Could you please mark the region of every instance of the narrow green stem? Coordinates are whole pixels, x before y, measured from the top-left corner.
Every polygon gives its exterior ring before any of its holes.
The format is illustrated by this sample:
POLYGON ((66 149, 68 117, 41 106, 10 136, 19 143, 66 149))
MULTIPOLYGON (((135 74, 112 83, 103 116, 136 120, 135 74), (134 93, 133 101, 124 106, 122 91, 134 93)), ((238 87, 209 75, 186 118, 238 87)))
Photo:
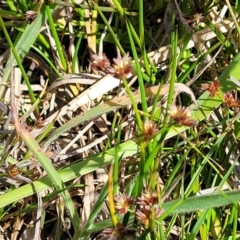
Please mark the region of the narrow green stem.
POLYGON ((229 1, 230 0, 226 0, 226 5, 227 3, 228 9, 229 11, 233 21, 235 25, 234 26, 236 27, 238 34, 239 36, 240 34, 240 29, 239 24, 236 18, 236 16, 233 11, 232 7, 229 1))
POLYGON ((109 211, 111 216, 112 222, 114 227, 116 227, 117 223, 118 223, 118 219, 115 211, 114 201, 113 190, 113 164, 111 164, 110 167, 108 175, 109 175, 108 184, 108 190, 109 206, 109 211))
POLYGON ((238 209, 238 204, 234 203, 233 206, 233 210, 234 214, 233 217, 234 215, 233 222, 232 237, 232 239, 237 239, 238 219, 238 212, 240 212, 236 209, 238 209))
POLYGON ((122 17, 124 16, 124 11, 121 5, 118 0, 112 0, 116 8, 122 17))
POLYGON ((108 21, 99 7, 95 4, 94 5, 98 12, 100 16, 101 16, 104 23, 107 27, 109 32, 110 33, 112 38, 113 38, 114 43, 116 44, 120 51, 122 55, 125 55, 126 53, 122 46, 121 45, 113 30, 111 26, 108 22, 108 21))
POLYGON ((144 13, 143 4, 143 0, 139 0, 138 2, 138 6, 139 20, 139 34, 140 44, 143 48, 145 43, 144 36, 144 26, 143 11, 144 13))
MULTIPOLYGON (((139 37, 140 47, 142 51, 143 58, 145 70, 148 75, 150 75, 150 70, 151 72, 149 65, 149 60, 147 56, 147 53, 145 47, 144 28, 144 18, 143 14, 144 14, 143 4, 143 0, 139 0, 138 2, 139 24, 139 37)), ((135 31, 133 27, 134 33, 135 31)))
POLYGON ((137 103, 135 102, 133 94, 129 87, 127 82, 126 79, 123 79, 123 84, 126 90, 131 102, 135 113, 137 125, 138 127, 138 129, 142 129, 142 123, 140 114, 138 110, 137 103))
MULTIPOLYGON (((140 144, 140 159, 141 159, 139 167, 139 181, 136 183, 133 195, 136 196, 137 196, 141 193, 143 186, 144 172, 145 154, 145 147, 143 142, 141 143, 140 144)), ((137 105, 134 100, 133 94, 132 93, 130 89, 126 80, 124 78, 123 82, 124 86, 131 101, 135 114, 137 124, 138 128, 138 134, 140 134, 142 128, 142 124, 141 117, 138 110, 137 105)), ((145 90, 144 91, 145 93, 145 90)))
MULTIPOLYGON (((0 25, 5 35, 7 41, 10 47, 18 65, 20 69, 25 82, 28 88, 29 94, 30 97, 33 104, 36 102, 36 99, 32 90, 31 85, 31 84, 28 77, 22 64, 22 62, 15 48, 13 43, 12 42, 7 30, 5 27, 3 20, 0 14, 0 25)), ((37 107, 35 110, 36 118, 39 114, 39 111, 37 107)))
MULTIPOLYGON (((176 79, 177 62, 178 60, 177 56, 178 38, 178 33, 176 28, 175 31, 172 31, 171 36, 172 54, 171 71, 170 85, 169 90, 167 102, 167 109, 168 111, 169 107, 172 103, 174 95, 174 86, 176 79)), ((166 125, 168 121, 169 118, 168 114, 166 114, 163 124, 166 125)), ((175 16, 173 16, 172 22, 172 26, 174 26, 174 24, 175 16)))
POLYGON ((59 39, 58 34, 56 30, 55 25, 53 20, 51 10, 50 12, 50 8, 47 4, 46 6, 46 11, 50 27, 51 32, 56 44, 57 52, 58 52, 62 67, 62 68, 66 73, 67 69, 67 65, 65 57, 63 52, 62 45, 59 39))
POLYGON ((118 152, 119 154, 119 149, 118 145, 120 141, 121 137, 120 139, 121 133, 121 129, 119 129, 117 135, 117 146, 115 148, 115 156, 113 168, 113 193, 114 195, 118 194, 118 183, 119 177, 118 179, 119 173, 119 156, 118 152))
MULTIPOLYGON (((147 113, 147 105, 145 89, 143 78, 143 76, 141 68, 139 61, 139 60, 136 49, 132 36, 129 25, 129 21, 127 19, 126 23, 128 34, 129 39, 130 41, 132 53, 135 61, 136 67, 136 72, 138 77, 138 81, 141 95, 141 99, 142 107, 143 111, 147 113)), ((145 121, 147 117, 145 116, 143 116, 143 117, 145 121)), ((142 127, 138 128, 141 129, 142 127)), ((140 124, 139 126, 141 126, 140 124)))
POLYGON ((76 46, 73 57, 72 62, 72 73, 76 73, 76 67, 78 63, 78 59, 79 49, 82 42, 83 35, 84 34, 80 33, 80 37, 79 35, 76 45, 76 46))

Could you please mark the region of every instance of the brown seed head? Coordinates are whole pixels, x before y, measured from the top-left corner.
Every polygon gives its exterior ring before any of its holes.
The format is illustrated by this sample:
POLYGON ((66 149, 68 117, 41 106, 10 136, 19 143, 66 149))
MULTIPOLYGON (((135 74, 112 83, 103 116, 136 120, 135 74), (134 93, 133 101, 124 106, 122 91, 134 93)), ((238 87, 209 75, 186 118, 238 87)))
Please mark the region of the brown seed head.
POLYGON ((150 206, 149 207, 153 206, 153 205, 158 203, 158 195, 156 191, 151 192, 149 191, 144 191, 146 192, 142 193, 141 197, 138 197, 136 203, 141 206, 146 208, 146 206, 150 206))
POLYGON ((168 112, 169 114, 174 120, 177 124, 190 127, 196 125, 196 121, 192 119, 191 118, 192 113, 190 108, 186 108, 181 106, 172 105, 170 108, 169 112, 168 112))
POLYGON ((149 227, 149 223, 158 219, 164 212, 164 210, 163 209, 158 207, 158 205, 155 205, 150 208, 147 207, 147 208, 144 207, 137 210, 135 214, 137 218, 146 228, 149 227))
POLYGON ((112 75, 117 78, 122 79, 124 79, 128 74, 132 72, 132 68, 131 57, 130 59, 128 52, 123 58, 119 57, 117 59, 113 59, 114 63, 112 66, 107 69, 108 73, 112 75))
POLYGON ((35 20, 37 16, 37 12, 33 11, 34 10, 31 10, 27 11, 24 15, 24 19, 28 22, 26 23, 30 24, 35 20))
POLYGON ((16 164, 12 164, 14 165, 10 165, 7 170, 7 173, 8 177, 13 179, 17 177, 17 176, 22 174, 22 173, 19 168, 18 168, 16 164))
POLYGON ((152 138, 157 132, 158 130, 157 126, 153 121, 147 120, 143 123, 143 128, 142 133, 144 140, 148 140, 152 138))
POLYGON ((118 213, 123 214, 127 213, 134 201, 133 200, 133 199, 125 194, 122 194, 115 197, 115 209, 116 209, 118 213))
POLYGON ((126 227, 120 223, 117 223, 117 224, 115 228, 109 228, 103 231, 101 234, 104 239, 111 240, 116 240, 129 239, 133 239, 132 236, 134 235, 135 231, 136 230, 130 229, 126 227))
POLYGON ((101 55, 94 54, 92 57, 93 60, 90 65, 93 70, 101 71, 106 72, 107 70, 110 66, 110 62, 106 55, 104 53, 101 55))
POLYGON ((201 84, 201 89, 207 91, 211 92, 210 93, 210 96, 213 97, 214 97, 219 90, 220 88, 220 84, 218 80, 214 80, 211 84, 201 84))
POLYGON ((231 92, 226 92, 228 93, 224 94, 224 100, 227 107, 240 107, 240 102, 239 100, 235 100, 231 92))
POLYGON ((150 211, 144 211, 143 209, 141 210, 137 210, 135 214, 138 220, 147 228, 149 227, 150 217, 150 211))

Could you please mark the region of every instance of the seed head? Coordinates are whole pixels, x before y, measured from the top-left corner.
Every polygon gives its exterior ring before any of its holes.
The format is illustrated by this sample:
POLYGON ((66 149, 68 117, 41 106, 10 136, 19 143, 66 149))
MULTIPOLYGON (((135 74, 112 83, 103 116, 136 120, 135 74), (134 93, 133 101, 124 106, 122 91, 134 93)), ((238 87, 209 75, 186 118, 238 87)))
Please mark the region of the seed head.
POLYGON ((138 220, 147 228, 148 228, 151 221, 154 221, 158 219, 164 212, 164 210, 156 205, 155 205, 150 208, 144 208, 144 207, 138 210, 137 210, 135 214, 138 220))
POLYGON ((33 11, 34 10, 31 10, 27 11, 24 15, 24 19, 28 22, 26 23, 30 24, 35 20, 37 16, 37 12, 33 11))
POLYGON ((211 92, 210 93, 210 96, 213 97, 214 97, 219 90, 220 88, 220 84, 218 80, 214 80, 211 84, 201 84, 201 89, 207 91, 211 92))
POLYGON ((150 120, 146 120, 143 124, 143 128, 142 133, 144 140, 149 140, 156 134, 158 130, 157 126, 154 122, 150 120))
POLYGON ((127 213, 134 201, 133 200, 133 199, 125 194, 122 194, 115 197, 115 209, 116 209, 118 213, 124 214, 127 213))
POLYGON ((158 203, 158 195, 156 191, 151 192, 149 191, 144 191, 146 192, 142 193, 141 197, 138 197, 136 203, 141 206, 148 206, 150 207, 157 203, 158 203))
POLYGON ((128 53, 123 57, 119 57, 115 59, 113 59, 114 63, 112 66, 107 69, 108 73, 112 75, 117 78, 122 79, 124 79, 128 74, 132 72, 132 69, 131 58, 130 58, 128 53))
POLYGON ((104 238, 102 239, 113 240, 118 240, 119 235, 115 229, 113 228, 108 228, 104 230, 101 234, 101 236, 104 238))
POLYGON ((226 92, 228 93, 224 94, 224 100, 227 107, 240 107, 240 102, 239 100, 235 100, 231 92, 226 92))
POLYGON ((8 177, 13 179, 22 174, 21 170, 18 168, 16 164, 12 164, 14 165, 10 165, 7 170, 7 173, 8 177))
POLYGON ((149 227, 150 217, 150 211, 149 211, 142 209, 141 210, 137 210, 135 214, 138 220, 147 228, 149 227))
POLYGON ((107 70, 110 66, 110 62, 106 55, 104 53, 101 55, 94 54, 92 57, 93 60, 90 65, 93 70, 101 71, 106 72, 107 70))
POLYGON ((133 236, 135 234, 135 230, 131 229, 126 227, 120 223, 118 223, 115 228, 109 228, 103 231, 101 234, 104 239, 111 240, 117 240, 130 239, 134 239, 133 236))
POLYGON ((170 108, 169 112, 168 112, 169 114, 174 120, 177 124, 190 127, 196 125, 196 121, 192 119, 191 118, 192 112, 191 114, 191 109, 189 107, 187 108, 180 106, 172 105, 170 108))

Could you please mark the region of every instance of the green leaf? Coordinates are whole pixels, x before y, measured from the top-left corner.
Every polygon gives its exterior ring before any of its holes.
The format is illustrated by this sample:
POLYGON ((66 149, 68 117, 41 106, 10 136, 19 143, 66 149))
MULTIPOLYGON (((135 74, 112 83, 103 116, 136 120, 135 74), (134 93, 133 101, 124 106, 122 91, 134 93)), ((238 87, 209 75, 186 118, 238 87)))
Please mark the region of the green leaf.
POLYGON ((169 216, 169 212, 172 214, 180 213, 195 212, 201 210, 208 209, 210 208, 223 206, 235 203, 239 201, 240 201, 240 191, 238 190, 233 190, 235 191, 220 192, 208 195, 198 196, 192 197, 185 199, 176 200, 164 203, 163 204, 162 206, 164 210, 168 213, 169 216))
MULTIPOLYGON (((163 202, 162 207, 165 211, 165 213, 159 218, 164 218, 164 217, 178 213, 186 213, 195 212, 212 208, 217 207, 228 205, 240 201, 240 191, 238 190, 236 191, 231 191, 223 192, 200 196, 192 197, 185 199, 174 200, 169 202, 164 203, 163 202)), ((88 230, 89 233, 94 232, 98 230, 104 229, 112 226, 112 222, 110 220, 106 220, 99 223, 93 224, 91 226, 88 230)), ((132 222, 133 218, 131 218, 132 222)))
POLYGON ((239 14, 240 12, 240 1, 238 0, 236 0, 236 10, 239 14))
MULTIPOLYGON (((107 151, 87 158, 80 162, 78 162, 58 171, 58 174, 63 182, 66 182, 76 178, 76 177, 85 175, 98 169, 109 165, 114 158, 115 154, 115 147, 107 151)), ((14 190, 6 193, 0 196, 0 209, 8 205, 21 199, 29 196, 34 194, 31 184, 27 184, 14 190)), ((135 142, 129 141, 119 145, 119 157, 126 157, 131 156, 136 153, 137 146, 135 142)), ((33 182, 35 186, 38 191, 43 191, 48 189, 52 187, 52 180, 47 176, 41 179, 33 182)))
MULTIPOLYGON (((44 24, 46 20, 45 11, 45 5, 43 4, 41 9, 36 18, 31 25, 26 23, 24 27, 25 27, 24 31, 19 33, 13 45, 14 45, 15 50, 20 59, 23 60, 24 58, 28 53, 31 47, 35 42, 41 30, 41 28, 44 24)), ((12 59, 10 58, 7 62, 2 79, 2 83, 7 83, 7 82, 9 78, 12 67, 16 66, 17 64, 16 59, 12 59)), ((0 87, 0 98, 3 98, 7 84, 1 84, 0 87)))

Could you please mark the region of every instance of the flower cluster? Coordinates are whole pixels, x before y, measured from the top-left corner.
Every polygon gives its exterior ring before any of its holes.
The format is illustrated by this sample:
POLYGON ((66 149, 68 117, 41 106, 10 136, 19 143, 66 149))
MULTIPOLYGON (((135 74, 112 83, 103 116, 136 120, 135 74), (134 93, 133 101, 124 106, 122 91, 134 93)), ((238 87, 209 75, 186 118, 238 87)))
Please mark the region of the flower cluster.
POLYGON ((101 234, 101 237, 102 235, 103 239, 112 240, 118 240, 127 239, 132 240, 134 239, 133 236, 135 234, 135 230, 131 229, 130 229, 126 227, 120 223, 118 223, 115 228, 109 228, 104 230, 101 234))
POLYGON ((21 170, 16 166, 18 165, 14 164, 12 165, 11 165, 8 167, 7 172, 8 177, 14 179, 18 176, 22 174, 21 170))
POLYGON ((137 200, 137 204, 139 204, 141 206, 152 206, 158 203, 158 195, 156 191, 150 192, 151 191, 146 191, 142 193, 141 197, 138 197, 137 200))
POLYGON ((149 227, 151 221, 157 220, 164 212, 164 210, 156 205, 151 208, 147 207, 146 206, 141 209, 136 211, 136 213, 135 213, 138 220, 147 228, 149 227))
POLYGON ((124 79, 128 74, 132 72, 132 69, 131 58, 130 58, 128 53, 123 57, 119 57, 115 59, 113 59, 113 64, 111 64, 109 60, 105 54, 100 55, 96 55, 96 54, 92 56, 93 60, 90 65, 93 70, 101 71, 112 75, 117 78, 122 79, 124 79))
POLYGON ((115 208, 118 213, 122 214, 126 214, 134 202, 133 198, 130 197, 125 194, 121 194, 117 196, 116 196, 114 200, 115 200, 115 208))
POLYGON ((184 107, 180 106, 172 105, 169 110, 168 112, 170 116, 177 124, 189 127, 196 125, 196 121, 192 119, 191 118, 192 112, 191 114, 191 109, 188 107, 184 107))
POLYGON ((109 60, 105 54, 100 55, 94 54, 92 57, 93 61, 91 63, 91 65, 90 65, 93 70, 101 71, 105 72, 111 65, 109 60))
POLYGON ((37 12, 33 11, 34 10, 31 10, 27 11, 24 15, 24 19, 28 22, 26 23, 30 24, 35 20, 37 16, 37 12))
MULTIPOLYGON (((144 191, 141 196, 134 200, 133 198, 125 194, 121 194, 115 197, 115 208, 117 212, 121 214, 125 214, 130 211, 134 213, 136 217, 142 225, 143 224, 147 229, 150 225, 150 224, 156 220, 163 214, 164 210, 158 206, 158 195, 156 191, 144 191), (133 212, 133 204, 135 207, 133 212)), ((103 231, 101 235, 105 239, 111 240, 130 239, 134 239, 133 236, 135 234, 135 230, 129 228, 124 226, 120 223, 118 223, 115 228, 110 228, 103 231)))
MULTIPOLYGON (((210 92, 210 96, 213 97, 217 94, 216 93, 220 90, 220 83, 217 79, 210 84, 201 84, 202 91, 203 90, 205 90, 210 92)), ((240 100, 238 100, 234 99, 233 94, 231 92, 227 92, 227 93, 223 95, 224 102, 227 107, 231 108, 240 107, 240 100)))
POLYGON ((152 138, 158 131, 159 130, 157 126, 154 122, 150 120, 147 120, 143 122, 143 127, 142 132, 143 140, 146 141, 151 140, 152 138))
POLYGON ((225 94, 224 95, 224 101, 226 105, 226 106, 231 108, 232 107, 240 107, 240 102, 239 100, 235 100, 232 93, 228 92, 225 94))
POLYGON ((218 80, 214 80, 211 84, 201 84, 202 91, 203 90, 208 91, 210 92, 210 96, 213 97, 214 97, 219 90, 220 88, 220 84, 218 80))
POLYGON ((160 217, 164 212, 164 210, 158 206, 158 196, 156 191, 151 192, 149 191, 145 191, 147 192, 142 193, 141 197, 137 198, 137 199, 136 203, 139 207, 135 214, 136 214, 137 219, 147 228, 148 228, 151 221, 154 221, 160 217))

